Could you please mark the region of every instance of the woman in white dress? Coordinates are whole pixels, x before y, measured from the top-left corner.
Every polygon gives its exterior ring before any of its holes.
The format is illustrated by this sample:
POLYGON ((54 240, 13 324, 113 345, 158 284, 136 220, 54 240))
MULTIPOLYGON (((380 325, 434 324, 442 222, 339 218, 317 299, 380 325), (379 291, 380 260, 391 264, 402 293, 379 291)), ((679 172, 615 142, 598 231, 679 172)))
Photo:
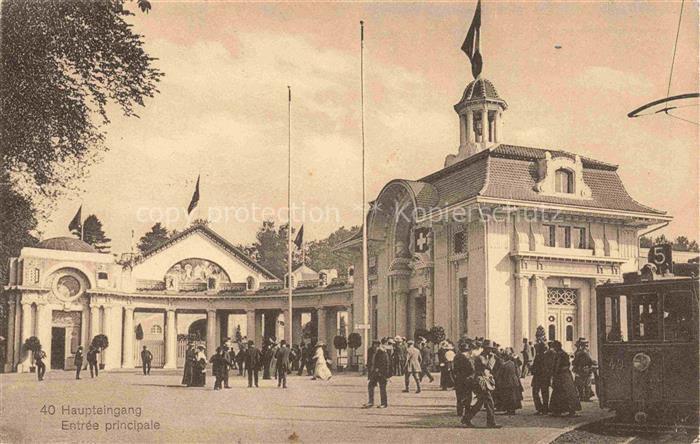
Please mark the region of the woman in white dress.
POLYGON ((316 348, 314 356, 315 362, 315 366, 313 379, 329 380, 332 376, 331 372, 327 365, 324 353, 323 347, 324 343, 319 341, 316 345, 316 348))

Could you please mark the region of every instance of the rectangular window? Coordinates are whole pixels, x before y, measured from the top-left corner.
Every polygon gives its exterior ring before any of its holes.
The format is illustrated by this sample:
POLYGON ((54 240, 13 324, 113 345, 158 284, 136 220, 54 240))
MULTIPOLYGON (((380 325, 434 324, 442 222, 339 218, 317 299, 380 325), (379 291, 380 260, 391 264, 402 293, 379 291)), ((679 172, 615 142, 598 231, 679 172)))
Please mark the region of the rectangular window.
POLYGON ((464 231, 460 231, 453 234, 453 254, 462 254, 466 252, 466 237, 464 231))
POLYGON ((571 227, 565 226, 556 226, 556 246, 562 248, 571 248, 571 227))
POLYGON ((632 296, 630 303, 631 325, 632 323, 631 336, 631 340, 656 340, 660 339, 660 314, 658 308, 659 298, 657 294, 642 294, 632 296))
POLYGON ((586 236, 586 229, 581 227, 572 227, 572 244, 573 248, 582 249, 587 249, 586 236))
POLYGON ((98 272, 98 279, 101 280, 107 280, 108 278, 108 273, 106 272, 98 272))
POLYGON ((664 340, 668 341, 683 342, 689 342, 693 340, 694 332, 694 327, 692 307, 693 307, 692 296, 689 291, 675 291, 664 295, 663 306, 663 322, 664 340))
POLYGON ((543 232, 545 246, 552 247, 556 245, 555 238, 556 240, 556 226, 544 224, 546 225, 543 225, 544 229, 544 234, 543 232))
POLYGON ((620 295, 605 298, 605 340, 608 342, 627 342, 628 338, 627 317, 627 299, 626 295, 620 295))

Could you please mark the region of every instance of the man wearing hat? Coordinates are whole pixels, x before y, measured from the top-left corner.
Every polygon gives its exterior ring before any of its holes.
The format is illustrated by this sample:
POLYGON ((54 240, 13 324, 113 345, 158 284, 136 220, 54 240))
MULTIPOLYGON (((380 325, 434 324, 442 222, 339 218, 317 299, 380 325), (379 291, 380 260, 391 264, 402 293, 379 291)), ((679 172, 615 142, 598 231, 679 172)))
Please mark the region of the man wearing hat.
POLYGON ((81 379, 80 377, 80 373, 82 369, 84 356, 83 353, 83 346, 81 345, 82 346, 78 346, 74 360, 74 361, 76 368, 76 378, 77 380, 81 379))
POLYGON ((588 349, 589 342, 584 338, 580 337, 576 344, 577 350, 576 350, 572 364, 573 370, 575 377, 575 384, 580 401, 589 403, 592 396, 591 382, 592 376, 593 362, 588 349))
POLYGON ((258 387, 259 372, 261 365, 261 352, 255 346, 255 342, 249 339, 246 355, 246 359, 245 363, 246 371, 248 375, 248 388, 252 387, 254 381, 255 387, 258 387))
POLYGON ((495 384, 490 368, 496 345, 490 339, 485 339, 482 344, 483 350, 482 354, 478 356, 474 359, 474 370, 477 383, 474 388, 477 400, 476 404, 466 411, 461 421, 464 426, 469 428, 474 427, 471 421, 476 414, 484 407, 486 411, 487 423, 487 428, 500 428, 495 422, 495 412, 494 403, 491 392, 495 389, 495 384))
POLYGON ((458 342, 458 352, 454 358, 453 369, 456 397, 456 403, 457 415, 461 417, 464 415, 465 411, 471 409, 472 393, 472 384, 474 373, 474 369, 473 360, 471 355, 472 341, 468 339, 463 339, 458 342))
POLYGON ((380 345, 375 351, 373 355, 371 370, 369 374, 368 395, 368 403, 363 406, 363 408, 371 408, 374 404, 374 389, 379 384, 381 404, 377 408, 388 408, 388 403, 386 387, 388 380, 391 376, 391 362, 387 350, 390 346, 387 338, 383 338, 380 345))
POLYGON ((408 394, 409 390, 410 376, 412 376, 416 383, 417 388, 415 393, 420 393, 421 391, 419 376, 418 376, 421 372, 421 352, 414 345, 414 341, 410 339, 407 343, 408 347, 406 350, 406 357, 405 364, 403 369, 405 382, 405 388, 404 392, 408 394))
POLYGON ((427 340, 421 337, 419 344, 421 355, 421 372, 419 380, 421 383, 424 377, 428 377, 429 382, 433 383, 434 379, 430 372, 430 368, 433 362, 432 352, 430 348, 427 344, 427 340))

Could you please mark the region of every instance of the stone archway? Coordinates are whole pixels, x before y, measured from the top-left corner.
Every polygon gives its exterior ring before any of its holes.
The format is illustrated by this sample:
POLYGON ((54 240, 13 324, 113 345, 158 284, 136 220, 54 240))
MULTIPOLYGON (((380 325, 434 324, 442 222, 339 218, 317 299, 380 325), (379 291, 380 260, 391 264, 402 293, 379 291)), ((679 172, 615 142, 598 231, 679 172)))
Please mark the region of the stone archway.
POLYGON ((207 334, 207 319, 203 318, 192 322, 188 328, 188 336, 196 341, 201 341, 206 342, 207 334))

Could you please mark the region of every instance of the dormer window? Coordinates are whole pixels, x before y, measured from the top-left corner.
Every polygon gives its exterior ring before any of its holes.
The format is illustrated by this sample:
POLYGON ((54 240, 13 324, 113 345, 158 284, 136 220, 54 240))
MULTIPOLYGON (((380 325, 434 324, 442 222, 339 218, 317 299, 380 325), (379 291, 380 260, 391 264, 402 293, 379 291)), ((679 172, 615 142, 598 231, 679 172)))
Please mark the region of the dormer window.
POLYGON ((571 171, 561 168, 563 169, 558 169, 555 173, 555 192, 559 193, 572 194, 574 193, 573 173, 571 171))

